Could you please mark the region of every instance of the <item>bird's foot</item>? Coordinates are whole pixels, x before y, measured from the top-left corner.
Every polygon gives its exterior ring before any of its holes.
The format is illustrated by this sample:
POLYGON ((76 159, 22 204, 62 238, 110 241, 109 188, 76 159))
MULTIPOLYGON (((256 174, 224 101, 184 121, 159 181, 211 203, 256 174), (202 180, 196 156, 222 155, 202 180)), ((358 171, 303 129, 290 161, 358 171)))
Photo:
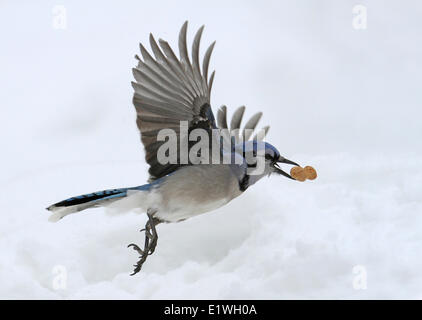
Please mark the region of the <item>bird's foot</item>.
POLYGON ((146 227, 140 231, 145 231, 145 242, 143 250, 137 245, 133 243, 128 245, 128 247, 131 247, 140 254, 140 258, 136 264, 134 265, 135 269, 131 275, 134 275, 140 271, 144 262, 145 262, 148 256, 154 253, 157 243, 158 239, 158 235, 155 227, 160 221, 152 216, 156 212, 153 211, 148 210, 147 214, 149 218, 145 226, 146 227))

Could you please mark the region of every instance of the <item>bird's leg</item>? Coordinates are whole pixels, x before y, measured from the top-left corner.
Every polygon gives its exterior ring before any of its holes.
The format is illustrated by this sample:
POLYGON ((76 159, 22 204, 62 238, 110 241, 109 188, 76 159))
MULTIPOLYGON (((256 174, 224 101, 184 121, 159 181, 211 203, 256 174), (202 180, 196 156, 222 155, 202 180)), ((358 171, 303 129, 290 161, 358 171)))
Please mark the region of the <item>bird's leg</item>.
POLYGON ((155 250, 157 243, 158 239, 158 235, 155 227, 159 222, 159 220, 154 218, 150 218, 151 223, 149 224, 150 230, 146 230, 146 234, 150 241, 151 241, 149 245, 149 255, 153 254, 155 250))
POLYGON ((138 273, 141 269, 143 264, 146 260, 148 256, 152 254, 155 250, 157 244, 158 236, 155 226, 161 222, 157 219, 152 216, 156 213, 156 210, 148 209, 147 213, 148 217, 148 220, 145 226, 146 227, 140 231, 145 231, 145 239, 144 248, 140 249, 136 244, 129 244, 128 247, 131 247, 140 254, 140 260, 134 265, 135 269, 131 275, 138 273))

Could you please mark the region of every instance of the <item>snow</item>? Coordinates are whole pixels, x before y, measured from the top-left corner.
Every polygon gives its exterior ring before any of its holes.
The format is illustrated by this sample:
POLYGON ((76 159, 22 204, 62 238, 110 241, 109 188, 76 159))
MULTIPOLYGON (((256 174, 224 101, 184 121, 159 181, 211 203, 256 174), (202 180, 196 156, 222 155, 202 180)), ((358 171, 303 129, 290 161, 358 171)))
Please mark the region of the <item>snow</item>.
POLYGON ((354 1, 284 2, 268 1, 265 6, 237 2, 199 5, 194 2, 149 4, 129 1, 124 5, 62 1, 67 10, 67 30, 56 30, 51 27, 53 0, 39 4, 1 3, 0 34, 3 40, 0 79, 2 168, 0 206, 3 215, 0 230, 0 299, 43 299, 185 299, 189 298, 252 299, 325 299, 422 298, 422 174, 420 74, 422 70, 420 35, 422 6, 418 2, 361 1, 368 9, 368 29, 356 31, 352 27, 354 1), (99 208, 72 215, 56 223, 49 223, 45 207, 67 197, 108 188, 132 186, 146 183, 147 171, 131 104, 130 72, 139 40, 146 44, 149 31, 176 44, 178 30, 185 19, 189 19, 189 39, 201 24, 206 24, 201 49, 213 40, 217 41, 211 64, 217 71, 212 99, 213 109, 224 103, 230 109, 245 103, 247 116, 263 110, 262 125, 271 124, 268 140, 287 158, 316 168, 319 176, 315 181, 300 183, 277 177, 266 178, 223 208, 180 223, 158 225, 158 247, 137 276, 129 276, 138 254, 125 247, 131 242, 142 244, 146 216, 135 212, 120 214, 99 208))

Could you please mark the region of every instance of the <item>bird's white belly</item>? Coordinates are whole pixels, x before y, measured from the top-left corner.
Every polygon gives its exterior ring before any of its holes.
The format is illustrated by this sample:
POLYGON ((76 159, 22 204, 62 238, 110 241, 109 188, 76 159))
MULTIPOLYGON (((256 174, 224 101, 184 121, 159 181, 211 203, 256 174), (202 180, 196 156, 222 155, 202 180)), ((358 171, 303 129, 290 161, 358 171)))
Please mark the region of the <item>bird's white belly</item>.
POLYGON ((237 177, 234 177, 228 166, 202 165, 200 166, 191 166, 179 170, 172 175, 159 187, 151 192, 158 201, 152 207, 157 210, 155 216, 162 220, 170 222, 176 222, 207 212, 214 210, 224 205, 240 194, 237 177))
POLYGON ((156 213, 154 216, 162 220, 169 222, 176 222, 181 221, 200 214, 215 210, 226 204, 230 200, 224 199, 219 200, 205 203, 189 202, 184 201, 182 202, 175 200, 170 201, 167 206, 162 206, 158 208, 156 213))

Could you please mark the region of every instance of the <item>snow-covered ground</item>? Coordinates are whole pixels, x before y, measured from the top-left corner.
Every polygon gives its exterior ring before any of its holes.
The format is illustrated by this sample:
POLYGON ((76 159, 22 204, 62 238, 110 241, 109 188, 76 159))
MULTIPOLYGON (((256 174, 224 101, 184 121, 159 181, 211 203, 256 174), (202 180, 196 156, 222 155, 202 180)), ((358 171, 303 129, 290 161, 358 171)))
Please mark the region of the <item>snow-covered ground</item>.
POLYGON ((331 298, 344 299, 393 298, 422 298, 422 140, 420 75, 422 71, 420 34, 422 6, 417 1, 360 1, 368 10, 368 29, 355 31, 352 26, 354 1, 276 1, 199 4, 195 2, 144 4, 133 0, 113 6, 109 4, 62 1, 67 13, 67 29, 61 30, 51 28, 55 1, 20 4, 9 2, 0 3, 0 33, 2 44, 0 64, 1 148, 0 204, 2 219, 0 226, 0 298, 134 298, 138 299, 169 298, 331 298), (223 208, 181 223, 158 225, 159 246, 138 275, 129 277, 137 253, 125 247, 132 242, 142 244, 144 235, 138 232, 145 225, 146 217, 135 213, 113 214, 103 209, 94 209, 70 216, 55 224, 49 223, 46 206, 70 196, 108 188, 140 185, 147 180, 147 171, 131 104, 131 71, 139 40, 146 44, 149 31, 175 45, 180 26, 186 18, 190 21, 190 38, 197 27, 206 23, 202 48, 210 41, 217 40, 212 63, 217 72, 212 98, 213 107, 226 103, 230 109, 245 103, 248 115, 260 110, 264 111, 263 123, 272 125, 268 138, 287 158, 317 168, 319 176, 314 182, 298 183, 278 176, 265 179, 223 208))
MULTIPOLYGON (((343 154, 334 156, 296 156, 319 168, 320 177, 313 183, 295 183, 280 177, 273 177, 259 184, 221 210, 194 218, 183 223, 158 226, 159 242, 157 250, 148 260, 140 274, 134 277, 128 276, 137 257, 134 251, 125 248, 131 242, 142 244, 143 236, 137 231, 145 224, 146 218, 132 213, 112 217, 100 209, 95 209, 66 218, 55 224, 48 223, 43 208, 48 202, 47 193, 53 202, 66 195, 64 191, 54 187, 46 191, 46 181, 64 180, 75 186, 73 192, 91 190, 84 185, 77 190, 77 185, 87 177, 115 176, 109 172, 117 167, 111 164, 74 167, 64 174, 62 167, 29 174, 8 184, 7 199, 1 202, 7 223, 2 223, 0 249, 0 296, 7 298, 252 298, 421 298, 422 276, 422 236, 420 229, 422 224, 421 175, 422 158, 399 157, 386 160, 372 156, 362 164, 361 159, 343 154), (66 267, 67 289, 55 290, 55 281, 61 278, 61 266, 66 267), (367 290, 356 290, 357 277, 365 275, 360 272, 366 272, 367 290)), ((117 165, 118 170, 129 175, 138 168, 137 164, 117 165)))

